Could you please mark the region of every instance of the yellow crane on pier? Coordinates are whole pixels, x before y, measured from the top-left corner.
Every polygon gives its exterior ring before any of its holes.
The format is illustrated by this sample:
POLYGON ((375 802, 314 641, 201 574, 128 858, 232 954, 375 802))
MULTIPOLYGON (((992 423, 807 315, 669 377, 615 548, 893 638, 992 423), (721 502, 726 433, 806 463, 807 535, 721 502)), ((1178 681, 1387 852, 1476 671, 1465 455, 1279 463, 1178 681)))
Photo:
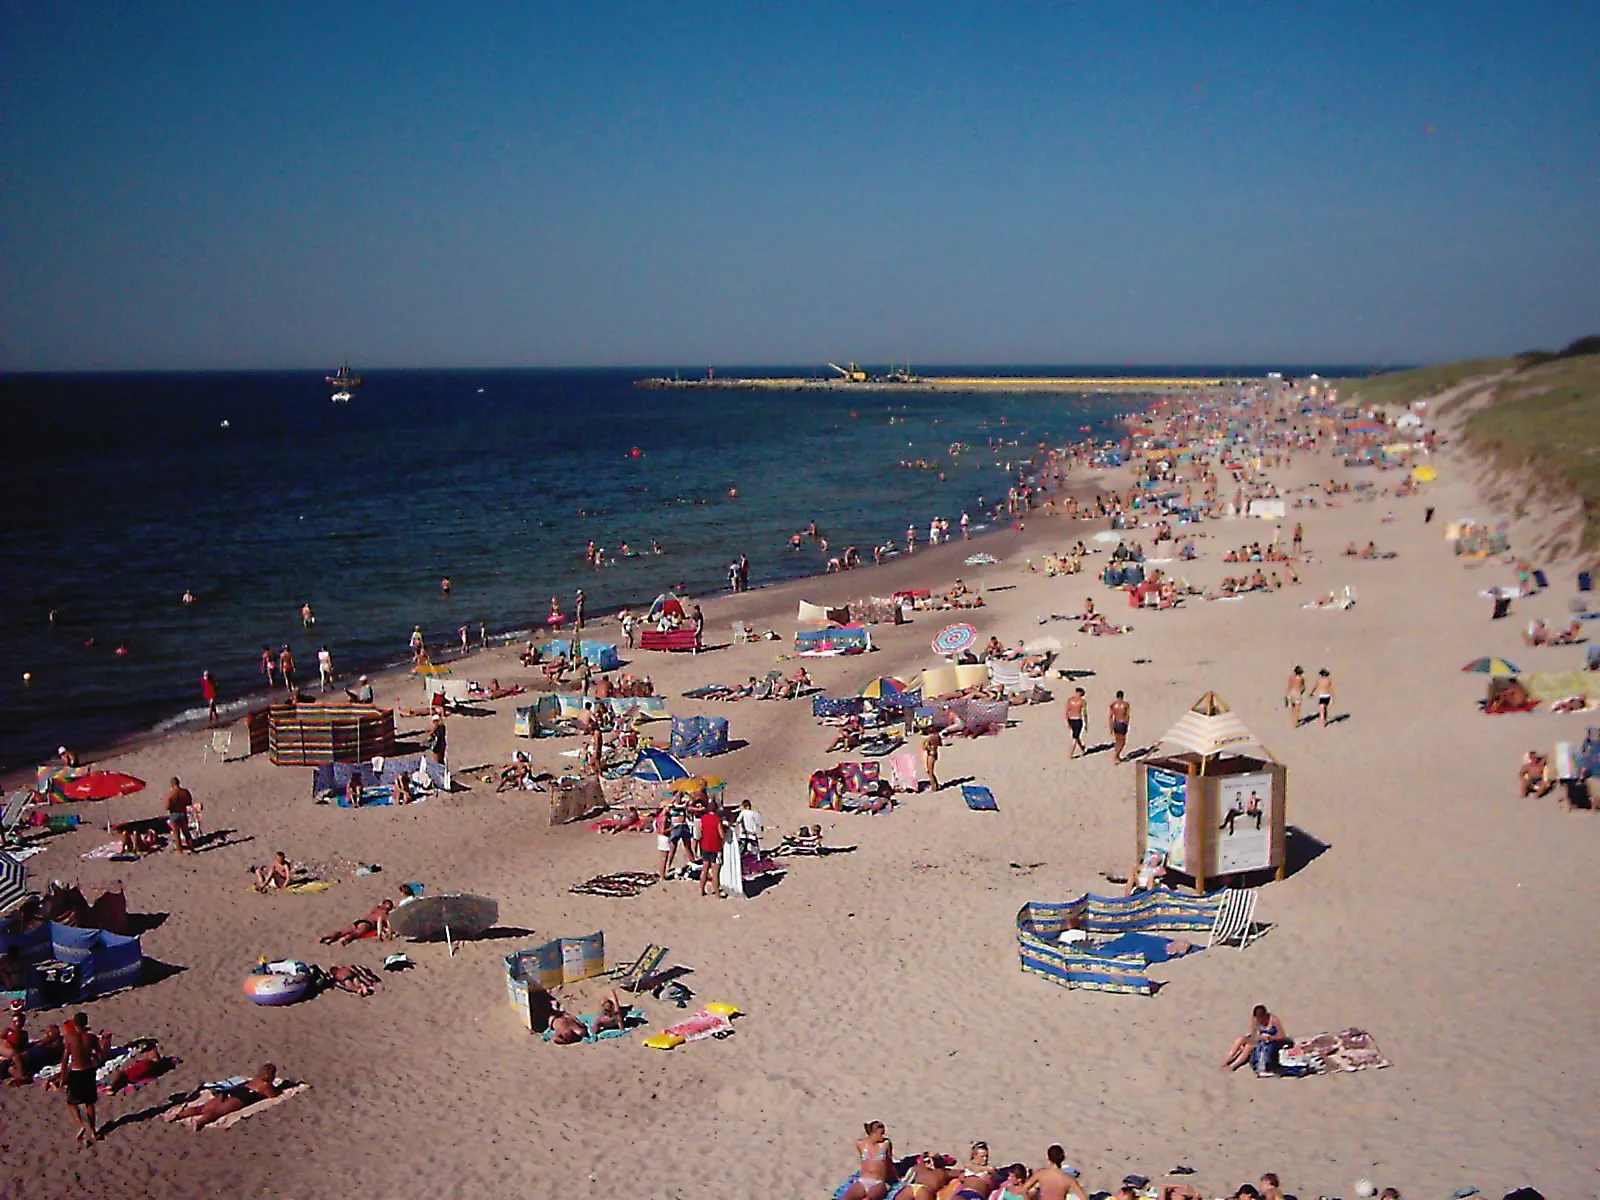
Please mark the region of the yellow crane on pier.
POLYGON ((857 383, 866 383, 868 379, 867 372, 853 362, 849 364, 848 369, 839 366, 835 363, 829 361, 828 366, 839 373, 846 382, 857 383))

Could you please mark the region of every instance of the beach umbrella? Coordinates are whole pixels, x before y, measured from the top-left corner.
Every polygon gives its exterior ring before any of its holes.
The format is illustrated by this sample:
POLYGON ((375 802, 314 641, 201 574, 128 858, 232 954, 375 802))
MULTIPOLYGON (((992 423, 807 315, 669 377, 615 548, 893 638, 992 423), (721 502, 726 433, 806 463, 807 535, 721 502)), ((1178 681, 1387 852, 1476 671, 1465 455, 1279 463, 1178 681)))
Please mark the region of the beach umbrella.
POLYGON ((673 780, 669 786, 671 791, 682 794, 687 794, 703 790, 707 790, 725 785, 725 780, 715 776, 708 775, 690 777, 673 780))
POLYGON ((1412 478, 1419 482, 1432 482, 1438 478, 1438 470, 1430 465, 1422 465, 1413 469, 1412 478))
POLYGON ((1462 672, 1483 673, 1495 678, 1509 678, 1518 676, 1522 673, 1520 669, 1505 659, 1493 656, 1487 656, 1473 660, 1462 668, 1462 672))
POLYGON ((6 912, 29 894, 26 884, 26 872, 22 864, 9 854, 0 852, 0 912, 6 912))
POLYGON ((879 677, 868 682, 859 689, 857 695, 865 698, 880 699, 886 696, 896 696, 905 692, 908 686, 902 681, 892 677, 879 677))
POLYGON ((978 631, 969 623, 959 622, 943 628, 932 640, 932 648, 935 653, 947 656, 958 654, 972 646, 977 641, 978 631))
POLYGON ((68 801, 103 800, 135 793, 143 790, 146 786, 144 781, 133 776, 117 772, 92 771, 88 773, 60 783, 57 790, 68 801))
POLYGON ((434 663, 430 660, 424 659, 413 668, 413 674, 424 676, 437 677, 448 676, 453 673, 449 667, 434 663))
POLYGON ((390 913, 389 924, 397 934, 415 941, 447 941, 453 955, 454 941, 479 937, 493 927, 499 916, 498 902, 486 897, 459 893, 447 893, 415 899, 398 906, 390 913))
POLYGON ((690 778, 692 774, 678 759, 669 753, 656 749, 648 749, 640 752, 632 770, 634 776, 648 782, 661 783, 690 778))
POLYGON ((1099 543, 1106 543, 1106 544, 1123 541, 1125 536, 1123 532, 1118 531, 1106 530, 1093 534, 1091 540, 1099 543))

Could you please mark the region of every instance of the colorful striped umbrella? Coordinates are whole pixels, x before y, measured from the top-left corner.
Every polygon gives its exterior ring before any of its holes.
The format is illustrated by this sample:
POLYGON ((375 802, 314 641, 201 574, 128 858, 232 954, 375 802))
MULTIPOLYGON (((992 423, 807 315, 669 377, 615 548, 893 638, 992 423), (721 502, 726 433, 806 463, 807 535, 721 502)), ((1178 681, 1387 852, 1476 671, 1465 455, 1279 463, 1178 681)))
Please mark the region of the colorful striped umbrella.
POLYGON ((1519 668, 1505 659, 1493 656, 1486 656, 1472 661, 1462 668, 1462 672, 1484 673, 1496 678, 1510 678, 1523 674, 1519 668))
POLYGON ((958 654, 974 645, 978 637, 978 631, 971 624, 960 622, 948 626, 939 632, 932 640, 932 648, 935 653, 948 656, 958 654))
POLYGON ((880 699, 886 696, 896 696, 905 692, 908 686, 902 681, 892 677, 880 677, 870 681, 861 687, 857 694, 863 698, 880 699))

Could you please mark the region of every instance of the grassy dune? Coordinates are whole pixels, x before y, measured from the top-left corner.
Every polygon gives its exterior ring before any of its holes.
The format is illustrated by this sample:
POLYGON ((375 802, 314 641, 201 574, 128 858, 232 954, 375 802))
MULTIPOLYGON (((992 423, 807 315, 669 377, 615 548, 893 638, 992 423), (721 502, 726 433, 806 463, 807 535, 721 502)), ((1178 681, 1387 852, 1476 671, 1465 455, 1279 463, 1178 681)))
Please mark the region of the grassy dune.
POLYGON ((1559 353, 1535 351, 1509 358, 1474 359, 1385 374, 1344 385, 1358 403, 1399 408, 1466 383, 1481 381, 1484 391, 1461 394, 1448 407, 1470 402, 1472 408, 1462 428, 1462 441, 1497 467, 1517 473, 1538 490, 1582 502, 1583 522, 1576 549, 1587 554, 1600 549, 1600 338, 1590 337, 1575 342, 1559 353))

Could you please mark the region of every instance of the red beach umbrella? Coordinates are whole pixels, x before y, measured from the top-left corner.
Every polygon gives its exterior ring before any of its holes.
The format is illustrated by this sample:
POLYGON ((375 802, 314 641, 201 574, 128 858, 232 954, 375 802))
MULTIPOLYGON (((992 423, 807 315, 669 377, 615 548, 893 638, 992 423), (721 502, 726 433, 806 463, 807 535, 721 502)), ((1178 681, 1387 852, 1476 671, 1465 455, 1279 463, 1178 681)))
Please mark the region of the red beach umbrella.
POLYGON ((147 787, 144 781, 125 773, 93 771, 65 782, 60 787, 61 794, 69 801, 103 800, 135 793, 147 787))

